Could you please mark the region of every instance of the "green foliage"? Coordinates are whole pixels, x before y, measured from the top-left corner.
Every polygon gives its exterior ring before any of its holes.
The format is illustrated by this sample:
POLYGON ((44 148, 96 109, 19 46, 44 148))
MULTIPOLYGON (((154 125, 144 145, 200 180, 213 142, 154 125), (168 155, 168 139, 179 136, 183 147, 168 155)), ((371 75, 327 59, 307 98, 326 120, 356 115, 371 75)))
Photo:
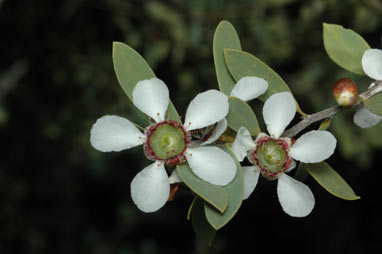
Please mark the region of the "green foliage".
POLYGON ((217 27, 214 35, 213 44, 213 52, 215 67, 216 74, 220 91, 221 91, 227 95, 229 95, 234 86, 236 82, 235 82, 226 66, 224 54, 224 49, 241 49, 240 41, 236 31, 232 24, 226 21, 221 21, 217 27))
MULTIPOLYGON (((132 48, 125 44, 120 42, 113 42, 113 57, 114 69, 118 80, 123 90, 131 101, 132 99, 132 93, 137 82, 147 79, 150 79, 155 77, 154 73, 142 56, 138 53, 132 48)), ((179 121, 179 116, 171 101, 170 101, 167 112, 167 118, 173 120, 179 121)))
POLYGON ((196 194, 204 200, 209 203, 218 210, 222 213, 225 211, 228 205, 228 197, 226 192, 223 187, 222 187, 208 183, 202 180, 194 174, 188 164, 181 165, 177 165, 177 171, 179 176, 186 185, 196 194))
POLYGON ((363 54, 366 50, 370 48, 367 42, 358 34, 352 30, 346 29, 339 25, 333 24, 323 23, 323 40, 326 51, 331 59, 336 63, 343 68, 347 70, 361 75, 365 75, 363 71, 361 61, 363 54))
POLYGON ((340 175, 325 162, 319 163, 312 163, 314 164, 303 163, 303 165, 307 170, 312 177, 324 188, 333 195, 342 199, 349 200, 356 200, 360 198, 360 197, 356 195, 352 189, 340 175))
POLYGON ((260 128, 255 114, 248 104, 240 99, 235 97, 229 96, 229 111, 226 117, 228 124, 230 128, 236 131, 243 126, 247 128, 252 136, 257 136, 260 132, 260 128))
POLYGON ((195 197, 195 198, 192 203, 191 210, 191 214, 192 224, 194 231, 199 239, 201 239, 206 245, 211 246, 216 234, 216 231, 209 223, 206 218, 205 207, 205 203, 202 198, 195 197))
POLYGON ((377 115, 382 116, 382 94, 378 94, 378 95, 371 97, 371 98, 364 101, 363 102, 367 109, 373 113, 377 115))
POLYGON ((243 195, 244 182, 242 169, 240 164, 237 160, 234 154, 227 145, 223 147, 225 151, 230 154, 230 156, 234 159, 237 166, 237 173, 235 177, 231 183, 223 187, 228 197, 228 206, 224 213, 219 212, 208 204, 206 202, 204 206, 205 210, 205 213, 207 220, 212 227, 217 230, 224 226, 232 219, 239 209, 242 203, 243 195))

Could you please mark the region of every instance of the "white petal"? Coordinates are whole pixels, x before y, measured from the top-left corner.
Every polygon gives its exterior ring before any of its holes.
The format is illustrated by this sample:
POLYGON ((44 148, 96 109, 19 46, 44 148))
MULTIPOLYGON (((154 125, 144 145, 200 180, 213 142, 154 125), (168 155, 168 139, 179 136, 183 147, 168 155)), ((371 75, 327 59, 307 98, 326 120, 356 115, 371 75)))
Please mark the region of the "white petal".
POLYGON ((263 116, 269 133, 272 137, 277 138, 282 134, 288 124, 291 122, 295 115, 296 111, 296 103, 291 93, 287 92, 283 92, 274 94, 267 99, 264 104, 263 111, 263 116))
POLYGON ((362 66, 364 71, 369 77, 374 79, 377 80, 382 80, 382 50, 378 49, 369 49, 364 52, 362 59, 362 66))
POLYGON ((244 101, 248 101, 258 97, 259 96, 265 93, 268 88, 268 83, 265 79, 257 77, 243 77, 236 83, 230 94, 232 96, 237 97, 243 100, 244 101))
POLYGON ((244 191, 243 200, 247 199, 251 194, 254 190, 258 182, 260 171, 256 166, 251 166, 247 167, 242 167, 243 171, 244 183, 244 191))
POLYGON ((107 115, 100 118, 96 121, 92 127, 91 132, 90 141, 93 147, 98 150, 104 152, 119 151, 140 145, 144 143, 145 137, 135 126, 133 123, 126 119, 118 116, 112 115, 107 115))
POLYGON ((369 128, 374 126, 380 122, 382 118, 382 117, 378 116, 379 115, 374 114, 367 109, 364 105, 360 105, 354 115, 353 120, 356 125, 362 128, 369 128))
POLYGON ((283 173, 279 175, 277 187, 277 192, 280 203, 284 212, 291 216, 296 217, 304 217, 308 215, 312 210, 314 206, 315 202, 314 196, 309 188, 304 184, 283 173))
POLYGON ((169 183, 172 184, 177 183, 181 183, 182 181, 179 176, 177 172, 177 170, 173 170, 173 171, 170 177, 169 178, 169 183))
POLYGON ((284 171, 287 172, 288 172, 292 170, 296 167, 297 164, 296 161, 292 159, 292 161, 287 170, 284 171))
POLYGON ((165 83, 161 80, 157 78, 153 78, 148 80, 139 81, 136 85, 133 91, 133 102, 136 107, 144 113, 158 122, 165 120, 165 115, 169 102, 169 91, 165 83))
POLYGON ((222 93, 216 90, 210 90, 198 94, 190 103, 187 109, 184 123, 185 127, 188 131, 201 128, 206 127, 215 123, 223 119, 227 115, 229 106, 228 97, 222 93))
POLYGON ((191 148, 187 149, 186 154, 187 160, 192 170, 197 176, 203 180, 212 184, 223 186, 226 185, 232 181, 236 174, 237 167, 234 161, 229 154, 220 149, 216 147, 199 147, 195 148, 191 148))
POLYGON ((257 135, 254 143, 256 143, 263 138, 269 138, 269 135, 266 134, 262 132, 257 135))
POLYGON ((218 139, 225 131, 227 128, 227 121, 225 118, 221 120, 217 123, 217 125, 213 131, 212 130, 212 135, 204 142, 200 145, 204 145, 212 143, 218 139))
POLYGON ((248 151, 255 148, 255 145, 249 132, 245 127, 240 127, 238 131, 234 141, 231 148, 232 150, 235 154, 239 162, 243 161, 246 156, 248 151))
POLYGON ((134 202, 140 210, 147 213, 156 211, 165 205, 168 199, 170 191, 170 185, 166 171, 163 163, 157 161, 152 164, 148 166, 138 173, 134 178, 131 183, 131 196, 134 202))
POLYGON ((311 131, 299 137, 296 141, 291 147, 289 153, 290 156, 295 159, 307 163, 315 163, 320 162, 330 157, 333 153, 335 149, 336 145, 336 138, 330 132, 326 131, 311 131))

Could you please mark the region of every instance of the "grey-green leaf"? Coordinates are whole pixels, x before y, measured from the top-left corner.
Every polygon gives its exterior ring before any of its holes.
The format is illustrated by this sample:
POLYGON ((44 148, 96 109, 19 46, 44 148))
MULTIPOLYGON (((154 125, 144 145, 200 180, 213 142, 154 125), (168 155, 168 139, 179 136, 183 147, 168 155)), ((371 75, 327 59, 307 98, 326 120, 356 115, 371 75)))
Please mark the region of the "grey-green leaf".
POLYGON ((366 41, 357 33, 350 29, 345 29, 343 26, 334 24, 323 23, 323 40, 325 49, 330 58, 336 63, 343 68, 351 72, 362 75, 366 75, 365 74, 362 68, 361 60, 364 52, 368 49, 370 49, 370 47, 366 41))
POLYGON ((242 203, 244 186, 244 182, 242 170, 240 163, 237 160, 234 154, 228 146, 227 144, 223 149, 226 152, 233 158, 237 166, 237 173, 233 181, 228 185, 223 187, 228 195, 228 206, 224 213, 219 212, 208 204, 204 204, 206 217, 208 221, 213 228, 217 230, 221 228, 225 225, 232 219, 239 209, 242 203))
POLYGON ((299 165, 296 170, 294 177, 297 180, 301 182, 304 182, 308 176, 309 175, 306 168, 305 168, 303 163, 299 163, 299 165))
MULTIPOLYGON (((118 81, 126 95, 132 100, 132 93, 137 83, 142 80, 151 79, 156 77, 154 73, 148 64, 141 55, 132 48, 125 44, 120 42, 113 42, 113 60, 114 68, 118 81)), ((170 101, 167 112, 167 116, 166 118, 174 120, 179 121, 179 116, 176 110, 171 101, 170 101)))
POLYGON ((223 20, 219 24, 216 29, 214 36, 213 43, 213 52, 215 67, 216 74, 220 90, 228 96, 236 83, 232 77, 226 66, 224 55, 224 48, 237 49, 241 49, 240 41, 236 31, 232 24, 227 21, 223 20))
POLYGON ((378 94, 370 98, 369 99, 364 101, 364 104, 369 111, 377 115, 382 116, 382 94, 378 94))
POLYGON ((204 209, 204 203, 203 199, 196 197, 193 202, 192 205, 191 211, 192 225, 197 237, 209 246, 211 246, 216 234, 216 230, 213 228, 211 226, 207 221, 204 209))
POLYGON ((247 128, 252 136, 257 136, 260 132, 260 128, 255 114, 248 104, 240 99, 235 97, 229 96, 229 111, 226 117, 228 125, 232 130, 238 131, 239 128, 243 126, 247 128))
POLYGON ((347 200, 356 200, 361 198, 355 194, 353 190, 339 174, 329 165, 325 161, 320 163, 315 163, 311 164, 305 163, 303 164, 311 176, 324 188, 330 193, 335 196, 347 200))
MULTIPOLYGON (((263 78, 268 81, 268 90, 262 95, 257 98, 264 102, 268 98, 273 94, 286 91, 292 93, 290 89, 283 79, 272 69, 258 58, 246 52, 240 50, 230 49, 225 49, 224 51, 226 63, 229 70, 234 79, 238 81, 242 78, 248 76, 253 76, 263 78)), ((296 101, 297 110, 300 114, 305 115, 302 111, 297 102, 296 101)))
POLYGON ((228 198, 226 192, 223 187, 211 184, 206 182, 202 180, 193 173, 191 169, 187 163, 181 165, 177 165, 177 171, 179 176, 182 180, 193 192, 206 201, 222 213, 224 212, 228 205, 228 198))

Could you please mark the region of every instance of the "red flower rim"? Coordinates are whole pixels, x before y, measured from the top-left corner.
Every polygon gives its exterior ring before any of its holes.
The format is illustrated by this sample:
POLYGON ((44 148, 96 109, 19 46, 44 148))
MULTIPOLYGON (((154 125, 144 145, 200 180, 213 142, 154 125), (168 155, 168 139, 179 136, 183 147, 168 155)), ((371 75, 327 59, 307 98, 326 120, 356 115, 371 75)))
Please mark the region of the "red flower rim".
POLYGON ((251 152, 250 156, 251 162, 260 168, 261 172, 263 175, 272 179, 276 178, 279 174, 284 172, 288 170, 293 161, 293 160, 289 155, 288 151, 289 147, 288 143, 284 140, 279 139, 275 139, 267 136, 257 140, 256 144, 256 148, 251 152), (256 157, 257 150, 260 146, 262 144, 269 141, 274 141, 281 145, 283 147, 286 154, 286 160, 280 170, 276 172, 271 171, 266 169, 261 166, 256 157))
POLYGON ((168 165, 175 165, 183 162, 187 160, 184 154, 187 148, 191 142, 191 139, 189 133, 187 132, 182 124, 176 121, 172 120, 166 120, 161 122, 152 125, 147 128, 145 132, 146 137, 146 141, 144 145, 144 151, 146 155, 149 159, 157 161, 161 161, 168 165), (178 128, 182 130, 184 135, 184 141, 185 145, 182 151, 178 154, 174 156, 167 159, 163 159, 158 157, 153 150, 151 146, 150 141, 152 134, 161 126, 166 124, 177 128, 178 128))

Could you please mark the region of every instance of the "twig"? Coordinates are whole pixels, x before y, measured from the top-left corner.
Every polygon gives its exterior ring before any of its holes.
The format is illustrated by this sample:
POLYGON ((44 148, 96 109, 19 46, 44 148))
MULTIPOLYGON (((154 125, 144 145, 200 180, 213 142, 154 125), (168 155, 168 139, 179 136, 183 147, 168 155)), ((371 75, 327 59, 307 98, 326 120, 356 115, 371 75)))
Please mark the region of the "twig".
MULTIPOLYGON (((312 124, 319 121, 330 118, 339 113, 351 107, 343 107, 338 105, 310 115, 308 115, 302 120, 298 123, 284 132, 282 135, 284 137, 293 137, 306 128, 312 124)), ((378 94, 382 93, 382 81, 377 81, 373 83, 376 84, 367 90, 359 95, 360 99, 363 101, 368 99, 378 94)))

